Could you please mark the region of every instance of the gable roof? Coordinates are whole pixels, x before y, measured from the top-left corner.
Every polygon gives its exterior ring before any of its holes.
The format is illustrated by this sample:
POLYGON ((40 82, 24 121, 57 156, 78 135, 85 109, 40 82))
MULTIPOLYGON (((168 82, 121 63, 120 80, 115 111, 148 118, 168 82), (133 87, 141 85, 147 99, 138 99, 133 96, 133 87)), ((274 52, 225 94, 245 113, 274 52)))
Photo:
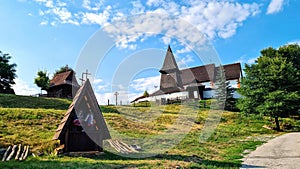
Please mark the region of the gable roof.
POLYGON ((50 81, 50 87, 56 86, 64 84, 68 84, 76 86, 80 86, 79 85, 75 77, 75 72, 71 70, 69 71, 63 72, 55 75, 50 81))
POLYGON ((189 84, 193 82, 197 82, 199 83, 203 82, 212 81, 214 80, 215 72, 215 65, 213 64, 207 64, 209 65, 200 66, 186 69, 182 70, 181 71, 182 82, 184 86, 185 85, 189 84))
MULTIPOLYGON (((212 64, 207 64, 209 65, 200 66, 181 70, 181 74, 183 86, 189 84, 193 82, 197 82, 199 83, 204 82, 215 81, 216 71, 219 68, 212 64)), ((242 76, 242 71, 240 63, 235 63, 233 64, 223 65, 225 73, 226 80, 231 80, 240 79, 242 76)))
POLYGON ((111 137, 105 121, 101 111, 100 109, 91 85, 88 79, 87 79, 83 86, 81 86, 68 109, 60 123, 53 137, 53 140, 59 139, 60 140, 64 138, 64 133, 65 135, 66 130, 71 123, 71 121, 72 113, 76 113, 76 110, 78 110, 81 108, 82 104, 86 106, 88 110, 85 111, 93 112, 96 128, 99 132, 100 133, 96 132, 101 136, 102 139, 110 139, 111 137))
POLYGON ((167 74, 172 72, 179 71, 177 64, 172 51, 170 45, 168 45, 168 48, 165 58, 163 65, 160 71, 159 72, 163 74, 167 74))
POLYGON ((223 66, 225 71, 226 80, 233 80, 242 78, 242 73, 241 64, 239 63, 235 63, 226 65, 223 66))

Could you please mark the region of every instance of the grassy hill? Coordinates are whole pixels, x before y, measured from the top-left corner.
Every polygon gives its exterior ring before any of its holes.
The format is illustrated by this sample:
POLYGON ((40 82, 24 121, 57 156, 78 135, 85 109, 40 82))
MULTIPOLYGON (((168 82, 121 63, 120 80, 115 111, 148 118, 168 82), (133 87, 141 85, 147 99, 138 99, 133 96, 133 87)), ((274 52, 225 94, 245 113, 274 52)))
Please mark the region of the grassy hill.
POLYGON ((4 94, 0 94, 0 107, 5 108, 36 108, 51 109, 64 110, 68 109, 68 108, 72 101, 67 99, 50 98, 42 97, 37 97, 21 96, 4 94))
MULTIPOLYGON (((41 98, 7 95, 0 95, 0 124, 1 128, 0 137, 0 148, 19 143, 30 145, 32 152, 36 154, 44 153, 44 156, 36 157, 30 157, 24 162, 13 161, 5 162, 0 162, 0 168, 108 168, 174 168, 178 167, 193 168, 238 168, 240 165, 240 160, 245 150, 251 150, 272 137, 281 134, 263 127, 264 125, 273 126, 266 117, 250 116, 246 117, 239 113, 228 112, 224 112, 217 128, 212 136, 205 142, 200 142, 199 140, 204 124, 207 119, 209 111, 208 109, 197 109, 188 106, 180 107, 176 105, 154 107, 102 107, 103 114, 110 128, 116 130, 125 135, 133 137, 144 138, 157 135, 167 130, 169 126, 175 124, 176 120, 180 114, 180 110, 184 112, 184 116, 188 116, 192 113, 196 113, 197 117, 191 130, 179 144, 165 152, 153 157, 137 159, 126 158, 107 152, 103 155, 93 158, 57 156, 52 155, 53 150, 57 143, 51 140, 54 133, 65 111, 70 103, 70 100, 41 98)), ((286 119, 284 122, 294 126, 300 126, 299 122, 292 119, 286 119)), ((219 112, 212 110, 210 113, 214 114, 219 112)), ((299 128, 294 128, 291 130, 299 130, 299 128)), ((158 146, 163 145, 158 142, 158 146)), ((142 145, 143 148, 148 145, 142 145)))

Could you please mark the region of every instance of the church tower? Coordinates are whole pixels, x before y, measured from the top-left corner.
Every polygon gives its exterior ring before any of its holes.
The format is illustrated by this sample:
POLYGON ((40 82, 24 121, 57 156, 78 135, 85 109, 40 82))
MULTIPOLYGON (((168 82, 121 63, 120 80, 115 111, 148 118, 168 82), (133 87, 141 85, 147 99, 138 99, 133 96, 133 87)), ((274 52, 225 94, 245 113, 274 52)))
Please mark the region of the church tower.
POLYGON ((175 59, 171 48, 169 44, 168 47, 164 62, 162 67, 160 71, 159 71, 161 74, 160 90, 171 88, 183 88, 182 80, 181 77, 181 73, 178 67, 175 59))

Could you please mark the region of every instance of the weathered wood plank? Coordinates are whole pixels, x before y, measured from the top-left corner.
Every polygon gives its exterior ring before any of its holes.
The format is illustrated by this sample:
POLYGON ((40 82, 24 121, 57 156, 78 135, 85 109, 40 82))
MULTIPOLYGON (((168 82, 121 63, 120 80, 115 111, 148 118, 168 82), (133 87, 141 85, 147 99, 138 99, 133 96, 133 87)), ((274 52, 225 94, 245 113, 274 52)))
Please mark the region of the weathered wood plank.
POLYGON ((26 160, 27 157, 29 152, 29 146, 27 146, 25 153, 22 159, 22 160, 26 160))
POLYGON ((21 144, 18 145, 18 150, 16 156, 15 155, 15 160, 18 160, 21 152, 22 148, 21 144))
POLYGON ((14 145, 10 154, 7 158, 6 161, 8 161, 12 158, 16 151, 17 145, 14 145))
POLYGON ((23 158, 25 154, 27 147, 28 146, 24 146, 24 149, 19 159, 21 161, 23 158))
POLYGON ((6 161, 5 160, 12 147, 10 146, 9 146, 4 155, 2 159, 2 161, 6 161))

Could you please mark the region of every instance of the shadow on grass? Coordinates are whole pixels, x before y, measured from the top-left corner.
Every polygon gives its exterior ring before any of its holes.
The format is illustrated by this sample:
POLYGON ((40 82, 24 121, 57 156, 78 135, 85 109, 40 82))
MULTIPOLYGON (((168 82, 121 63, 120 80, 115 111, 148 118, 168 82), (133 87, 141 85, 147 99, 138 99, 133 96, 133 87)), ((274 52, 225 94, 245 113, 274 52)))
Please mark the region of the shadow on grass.
MULTIPOLYGON (((89 157, 77 157, 63 156, 53 157, 49 156, 49 157, 30 158, 26 161, 21 162, 17 161, 0 162, 0 169, 12 168, 33 169, 41 169, 47 168, 54 169, 64 168, 73 169, 82 168, 87 169, 100 168, 164 168, 165 162, 167 166, 172 165, 172 166, 178 162, 187 162, 188 164, 184 168, 240 168, 241 164, 237 162, 229 162, 209 160, 205 160, 195 155, 191 156, 178 155, 164 154, 160 154, 152 157, 142 158, 131 158, 119 156, 109 152, 105 152, 105 154, 97 156, 89 157)), ((260 166, 246 166, 252 168, 257 168, 260 166)), ((179 166, 178 166, 177 168, 183 168, 179 166)))
POLYGON ((117 155, 109 152, 105 152, 105 154, 100 156, 90 157, 91 158, 97 160, 114 160, 131 161, 146 160, 144 161, 150 160, 154 160, 165 161, 163 160, 178 161, 187 162, 191 163, 188 168, 207 168, 205 167, 214 168, 238 168, 242 165, 238 162, 231 162, 219 161, 202 159, 199 157, 195 155, 191 156, 182 155, 170 154, 163 154, 153 155, 152 157, 148 157, 152 155, 150 154, 141 154, 141 157, 141 158, 132 158, 120 156, 117 155), (149 156, 143 159, 142 156, 149 156))

